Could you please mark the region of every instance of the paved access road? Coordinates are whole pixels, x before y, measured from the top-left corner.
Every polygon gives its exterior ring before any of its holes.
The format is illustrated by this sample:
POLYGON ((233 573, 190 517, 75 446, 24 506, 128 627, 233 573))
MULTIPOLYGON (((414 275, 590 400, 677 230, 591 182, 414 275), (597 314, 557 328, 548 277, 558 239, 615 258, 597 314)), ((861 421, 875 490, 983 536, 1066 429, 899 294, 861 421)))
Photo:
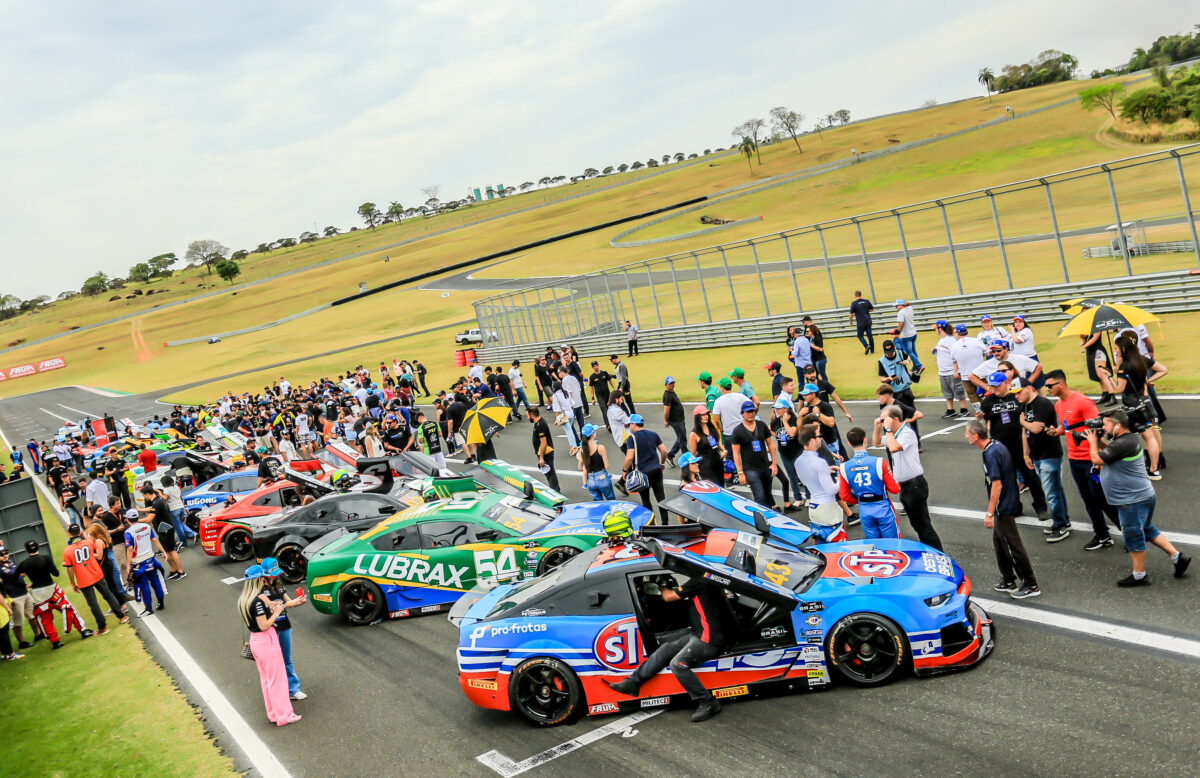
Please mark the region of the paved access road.
MULTIPOLYGON (((992 657, 974 671, 924 680, 907 679, 876 691, 845 688, 730 705, 714 721, 694 726, 684 710, 671 710, 635 723, 606 716, 550 730, 534 729, 513 715, 478 710, 457 689, 454 628, 440 615, 354 629, 305 607, 294 612, 297 669, 311 698, 296 705, 305 720, 282 730, 267 723, 254 667, 238 657, 242 632, 233 608, 238 588, 222 581, 239 575, 243 566, 216 561, 191 548, 182 554, 190 578, 172 585, 166 612, 152 618, 168 629, 293 775, 411 774, 492 776, 498 773, 475 758, 495 750, 530 775, 847 775, 870 774, 941 775, 986 772, 997 775, 1114 774, 1195 775, 1195 722, 1200 714, 1200 629, 1192 618, 1200 589, 1200 568, 1183 581, 1172 579, 1164 559, 1151 555, 1152 588, 1120 591, 1114 582, 1128 571, 1121 548, 1085 553, 1083 532, 1056 546, 1043 543, 1040 528, 1022 530, 1045 593, 1041 598, 994 608, 998 646, 992 657), (583 736, 581 746, 544 752, 583 736)), ((947 549, 973 579, 979 601, 998 600, 988 590, 997 577, 989 532, 982 527, 983 488, 978 453, 963 442, 960 422, 922 421, 936 525, 947 549)), ((104 397, 83 389, 69 388, 0 400, 0 425, 11 442, 43 437, 80 413, 129 415, 138 420, 167 409, 147 397, 104 397)), ((1200 520, 1193 509, 1200 495, 1194 472, 1200 414, 1191 400, 1168 401, 1167 447, 1173 463, 1159 487, 1159 526, 1180 533, 1185 551, 1200 554, 1200 520)), ((519 465, 533 464, 527 423, 517 422, 498 441, 499 455, 519 465)), ((238 733, 228 733, 209 715, 206 720, 242 769, 251 766, 238 747, 238 733)), ((161 645, 141 623, 138 628, 169 672, 180 675, 161 645)), ((574 499, 587 499, 578 478, 562 472, 564 490, 574 499)), ((849 404, 861 424, 873 416, 871 404, 849 404)), ((1072 518, 1083 519, 1082 506, 1069 489, 1072 518)), ((197 704, 205 704, 186 682, 182 682, 197 704)), ((660 419, 651 403, 638 408, 660 419)), ((937 403, 922 403, 922 409, 933 414, 937 403)))

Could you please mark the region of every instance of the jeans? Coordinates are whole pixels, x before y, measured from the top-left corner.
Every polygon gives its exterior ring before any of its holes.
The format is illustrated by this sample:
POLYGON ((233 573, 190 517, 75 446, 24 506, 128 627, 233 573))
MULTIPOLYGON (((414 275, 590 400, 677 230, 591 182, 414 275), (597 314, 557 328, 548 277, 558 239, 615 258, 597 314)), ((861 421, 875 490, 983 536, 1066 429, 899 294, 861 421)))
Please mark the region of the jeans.
POLYGON ((1120 526, 1117 510, 1107 503, 1100 484, 1091 478, 1092 462, 1085 460, 1068 459, 1070 470, 1078 491, 1084 503, 1096 537, 1102 539, 1111 537, 1105 518, 1106 514, 1115 526, 1120 526))
POLYGON ((687 439, 688 435, 684 424, 681 420, 680 422, 669 422, 668 427, 674 432, 676 439, 674 443, 668 452, 668 457, 673 457, 678 453, 687 451, 687 439))
POLYGON ((1152 541, 1162 533, 1151 523, 1156 505, 1156 497, 1152 496, 1146 500, 1135 503, 1116 506, 1120 517, 1121 528, 1125 542, 1125 549, 1129 552, 1145 552, 1147 541, 1152 541))
POLYGON ((569 419, 566 423, 562 425, 568 440, 568 444, 572 449, 577 448, 581 445, 574 423, 574 419, 569 419))
POLYGON ((187 542, 194 541, 198 534, 186 525, 187 507, 171 511, 172 524, 175 529, 176 535, 179 540, 181 548, 186 546, 187 542))
POLYGON ((577 439, 583 441, 582 430, 586 423, 584 407, 580 406, 572 409, 573 419, 576 425, 577 439))
POLYGON ((129 599, 121 579, 121 568, 117 561, 113 550, 110 548, 107 554, 112 569, 111 580, 111 591, 121 598, 129 599))
POLYGON ((122 605, 109 588, 103 578, 93 584, 79 588, 90 610, 97 623, 98 630, 103 631, 108 626, 104 613, 99 604, 96 596, 98 592, 107 603, 116 617, 120 620, 123 609, 122 605))
POLYGON ((906 511, 909 520, 921 542, 940 551, 944 550, 940 539, 933 527, 927 504, 929 490, 927 481, 923 475, 919 475, 901 483, 900 499, 906 511))
POLYGON ((814 366, 816 369, 820 378, 825 381, 828 381, 826 370, 827 359, 822 358, 820 359, 814 360, 814 366))
POLYGON ((611 474, 604 470, 587 473, 586 487, 594 502, 606 500, 612 501, 616 500, 611 474))
MULTIPOLYGON (((790 484, 793 495, 796 502, 805 502, 807 499, 807 493, 806 489, 798 476, 795 465, 795 459, 789 456, 781 454, 779 457, 780 473, 786 475, 786 479, 790 484)), ((787 494, 785 489, 785 503, 787 499, 787 494)))
POLYGON ((915 336, 905 338, 895 337, 895 343, 898 350, 911 358, 914 370, 923 367, 915 348, 916 336, 915 336))
POLYGON ((874 351, 875 347, 873 335, 870 329, 870 324, 860 323, 856 325, 856 334, 858 339, 866 350, 874 351))
POLYGON ((530 407, 531 407, 529 401, 523 388, 514 388, 513 391, 516 398, 516 402, 514 405, 514 410, 518 409, 523 402, 527 412, 530 407))
POLYGON ((1052 527, 1056 529, 1069 527, 1070 521, 1068 515, 1066 499, 1062 481, 1062 459, 1058 458, 1033 460, 1034 468, 1037 473, 1044 492, 1048 508, 1052 521, 1052 527))
POLYGON ((1025 548, 1018 532, 1015 515, 995 515, 993 526, 993 541, 998 567, 1004 582, 1013 583, 1018 575, 1025 585, 1038 586, 1025 548))
POLYGON ((755 502, 770 508, 774 503, 772 492, 772 476, 769 469, 761 470, 744 470, 745 477, 755 502))
POLYGON ((720 649, 689 634, 659 646, 643 663, 636 668, 630 677, 639 686, 656 677, 660 671, 669 665, 676 679, 694 701, 708 701, 713 699, 711 692, 703 685, 693 671, 694 668, 719 655, 720 649))
POLYGON ((284 664, 287 679, 289 696, 294 695, 300 691, 300 682, 294 668, 292 656, 292 629, 280 630, 276 630, 284 664))

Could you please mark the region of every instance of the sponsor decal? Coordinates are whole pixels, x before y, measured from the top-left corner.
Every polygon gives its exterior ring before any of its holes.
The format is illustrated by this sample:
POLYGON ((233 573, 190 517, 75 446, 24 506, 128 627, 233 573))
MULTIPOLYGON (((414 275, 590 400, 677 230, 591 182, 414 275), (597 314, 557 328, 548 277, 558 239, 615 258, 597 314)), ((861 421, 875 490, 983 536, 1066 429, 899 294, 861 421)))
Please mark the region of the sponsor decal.
POLYGON ((768 639, 785 636, 787 632, 786 628, 781 626, 773 626, 762 629, 760 634, 762 638, 768 639))
POLYGON ((593 651, 598 661, 610 669, 625 672, 632 672, 646 657, 639 634, 636 617, 626 617, 607 624, 598 634, 593 643, 593 651))
POLYGON ((394 611, 389 613, 389 618, 404 618, 410 615, 410 609, 404 609, 402 610, 394 611))
POLYGON ((420 608, 420 612, 422 613, 437 612, 441 610, 441 605, 432 605, 430 606, 424 606, 420 608))
POLYGON ((7 376, 10 379, 21 377, 34 374, 36 370, 33 364, 26 364, 24 365, 16 366, 8 369, 7 376))
POLYGON ((713 690, 712 695, 719 699, 731 698, 748 695, 748 686, 744 685, 739 686, 727 687, 713 690))
POLYGON ((800 608, 801 612, 806 613, 811 613, 823 611, 824 609, 823 601, 814 601, 810 602, 805 602, 801 603, 800 608))
POLYGON ((312 599, 316 601, 327 602, 332 602, 332 596, 329 594, 324 594, 318 593, 312 595, 312 599))
POLYGON ((923 552, 922 557, 923 566, 926 572, 934 573, 948 577, 953 578, 953 564, 950 558, 944 554, 933 552, 923 552))
MULTIPOLYGON (((498 552, 493 549, 475 551, 473 557, 477 579, 485 579, 509 580, 518 577, 519 572, 515 557, 515 550, 510 546, 502 549, 498 552)), ((458 586, 462 588, 461 581, 458 586)))
POLYGON ((670 698, 666 696, 661 697, 656 697, 644 699, 640 701, 640 707, 645 708, 669 705, 670 698))
POLYGON ((807 637, 810 636, 818 636, 822 634, 823 630, 819 628, 812 628, 810 629, 804 629, 802 634, 807 637))
POLYGON ((525 548, 530 549, 535 548, 539 545, 537 541, 527 541, 524 545, 525 548))
POLYGON ((702 480, 685 485, 681 490, 691 494, 712 494, 720 491, 720 487, 710 481, 702 480))
POLYGON ((610 702, 591 705, 589 709, 589 714, 592 715, 619 711, 619 704, 610 702))
POLYGON ((65 367, 65 360, 61 358, 54 358, 40 361, 37 367, 37 372, 44 372, 65 367))
POLYGON ((801 658, 806 661, 819 660, 822 655, 821 649, 819 647, 806 645, 801 650, 801 658))
POLYGON ((845 553, 839 559, 839 566, 846 572, 855 577, 871 577, 884 578, 897 576, 907 569, 911 559, 907 554, 893 550, 872 548, 868 550, 845 553))
POLYGON ((470 568, 443 563, 430 564, 427 560, 398 555, 365 553, 358 555, 351 571, 357 574, 447 588, 465 589, 463 578, 470 568))
POLYGON ((706 573, 704 576, 715 583, 722 585, 729 585, 731 582, 729 578, 724 577, 711 573, 706 573))
POLYGON ((807 678, 825 678, 826 674, 823 669, 807 669, 807 678))
POLYGON ((7 375, 6 377, 5 371, 1 370, 0 371, 0 381, 7 380, 7 375))
POLYGON ((547 613, 544 609, 538 608, 527 608, 521 612, 521 615, 527 617, 534 617, 543 616, 547 613))
POLYGON ((820 644, 822 641, 821 637, 806 637, 806 643, 811 644, 820 644))
POLYGON ((478 679, 471 678, 473 679, 468 679, 468 686, 474 688, 492 691, 498 690, 498 683, 492 680, 478 679))
POLYGON ((805 618, 805 623, 810 626, 816 626, 822 624, 822 617, 818 615, 810 615, 805 618))
POLYGON ((940 652, 941 646, 940 640, 936 639, 929 639, 921 641, 916 641, 912 643, 912 649, 913 653, 923 655, 932 654, 936 652, 940 652))
POLYGON ((529 624, 518 623, 514 624, 486 624, 475 627, 470 634, 471 648, 476 648, 476 641, 484 637, 492 637, 547 632, 548 626, 544 623, 537 623, 529 624))

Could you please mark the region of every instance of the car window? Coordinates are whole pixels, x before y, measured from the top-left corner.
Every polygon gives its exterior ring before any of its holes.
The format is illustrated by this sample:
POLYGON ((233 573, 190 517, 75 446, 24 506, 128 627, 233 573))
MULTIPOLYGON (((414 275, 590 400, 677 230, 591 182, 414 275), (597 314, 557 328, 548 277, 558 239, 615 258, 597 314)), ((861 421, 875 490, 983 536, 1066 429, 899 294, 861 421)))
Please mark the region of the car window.
POLYGON ((250 475, 248 476, 242 476, 231 479, 225 482, 231 484, 228 489, 233 492, 242 492, 252 490, 257 482, 257 475, 250 475))
POLYGON ((416 550, 421 547, 421 538, 420 534, 415 526, 409 526, 387 532, 375 538, 371 541, 374 548, 381 551, 416 550))
POLYGON ((294 487, 285 487, 270 492, 257 498, 253 504, 257 506, 270 507, 280 507, 284 505, 298 504, 298 498, 294 487))
POLYGON ((390 507, 390 503, 379 498, 365 495, 342 498, 338 503, 341 510, 347 520, 365 519, 374 516, 381 516, 384 512, 383 507, 386 505, 390 507))
POLYGON ((453 521, 434 521, 419 525, 422 538, 421 547, 429 549, 446 548, 476 542, 477 531, 483 529, 472 523, 453 521))
POLYGON ((208 490, 213 493, 227 493, 229 490, 229 480, 224 480, 210 484, 208 490))
POLYGON ((313 503, 298 510, 288 519, 287 524, 310 524, 327 523, 338 520, 339 516, 336 503, 331 502, 313 503))

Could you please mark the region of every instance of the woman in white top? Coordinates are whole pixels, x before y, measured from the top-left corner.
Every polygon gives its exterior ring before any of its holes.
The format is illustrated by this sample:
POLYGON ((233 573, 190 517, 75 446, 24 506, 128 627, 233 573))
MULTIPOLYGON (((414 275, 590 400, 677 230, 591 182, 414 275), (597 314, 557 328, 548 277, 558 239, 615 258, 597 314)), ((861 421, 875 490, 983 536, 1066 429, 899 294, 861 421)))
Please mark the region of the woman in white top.
POLYGON ((623 444, 627 434, 627 426, 629 422, 629 416, 624 407, 624 396, 622 390, 614 390, 610 395, 609 404, 606 410, 606 417, 610 431, 618 447, 623 444))
POLYGON ((385 451, 382 442, 378 429, 373 423, 368 427, 363 436, 362 443, 367 457, 381 457, 385 455, 385 451))
POLYGON ((560 382, 555 382, 553 394, 551 400, 551 407, 556 413, 556 425, 565 427, 566 435, 571 449, 570 454, 573 456, 578 453, 580 446, 573 423, 572 401, 560 382))
POLYGON ((1013 330, 1008 336, 1012 343, 1012 352, 1036 360, 1038 359, 1034 341, 1034 332, 1027 326, 1024 315, 1014 315, 1013 330))
POLYGON ((992 340, 999 339, 1008 339, 1008 333, 1001 327, 994 327, 990 314, 986 314, 981 317, 981 329, 979 333, 976 337, 986 347, 992 340))
POLYGON ((288 432, 284 432, 281 436, 277 446, 278 451, 283 457, 285 462, 290 462, 297 458, 297 449, 288 432))

